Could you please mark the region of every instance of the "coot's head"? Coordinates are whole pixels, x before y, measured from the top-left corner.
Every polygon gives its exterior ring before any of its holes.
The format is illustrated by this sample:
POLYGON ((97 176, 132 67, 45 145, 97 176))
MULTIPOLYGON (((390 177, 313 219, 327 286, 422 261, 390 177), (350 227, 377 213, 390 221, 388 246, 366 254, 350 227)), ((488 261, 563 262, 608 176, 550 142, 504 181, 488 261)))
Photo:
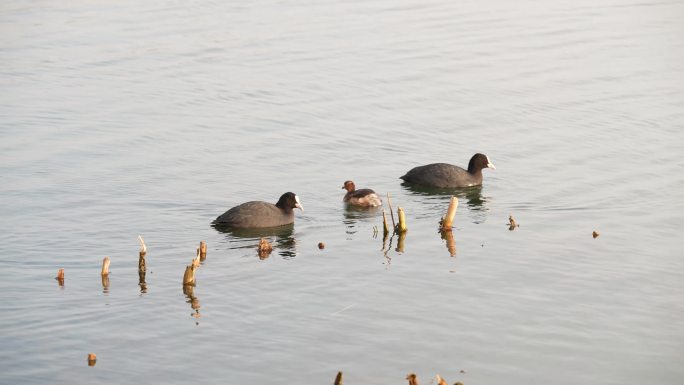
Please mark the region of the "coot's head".
POLYGON ((295 208, 298 208, 303 211, 303 207, 297 195, 291 192, 286 192, 281 196, 276 204, 276 206, 283 210, 290 211, 295 208))
POLYGON ((347 180, 349 181, 345 181, 343 186, 342 189, 346 189, 348 192, 352 192, 355 191, 355 185, 353 181, 347 180))
POLYGON ((485 168, 489 168, 496 169, 494 165, 490 162, 489 158, 485 155, 480 153, 476 153, 470 160, 468 167, 468 172, 472 174, 476 173, 480 171, 485 168))

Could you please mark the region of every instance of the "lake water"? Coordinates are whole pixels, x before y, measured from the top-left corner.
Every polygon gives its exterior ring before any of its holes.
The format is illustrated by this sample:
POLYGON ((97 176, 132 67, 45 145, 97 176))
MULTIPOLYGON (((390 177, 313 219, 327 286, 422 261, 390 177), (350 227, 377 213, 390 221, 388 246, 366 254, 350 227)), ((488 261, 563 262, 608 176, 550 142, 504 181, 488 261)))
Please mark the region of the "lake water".
POLYGON ((435 374, 467 384, 680 384, 684 382, 684 157, 684 2, 651 0, 509 1, 402 0, 293 2, 267 0, 238 2, 115 1, 27 2, 8 0, 0 4, 0 384, 182 384, 331 383, 340 369, 347 384, 401 384, 411 371, 426 385, 435 374), (250 200, 275 201, 285 191, 296 191, 304 206, 291 230, 267 235, 276 248, 266 260, 256 256, 257 234, 220 233, 209 224, 229 207, 250 200), (498 169, 485 171, 483 188, 440 194, 403 187, 398 177, 416 165, 443 161, 464 166, 475 151, 487 154, 498 169), (346 210, 341 201, 345 179, 392 196, 392 206, 405 208, 409 229, 400 251, 395 236, 390 247, 372 233, 381 225, 381 211, 346 210), (461 197, 453 233, 457 254, 452 257, 436 228, 453 193, 461 197), (191 299, 182 291, 181 278, 201 239, 210 246, 191 299), (138 233, 148 242, 146 286, 141 289, 137 272, 138 233), (104 255, 111 258, 110 287, 103 288, 99 269, 104 255), (59 267, 66 270, 63 288, 54 278, 59 267), (508 231, 508 215, 513 215, 521 227, 508 231), (88 367, 86 356, 97 353, 97 365, 88 367))

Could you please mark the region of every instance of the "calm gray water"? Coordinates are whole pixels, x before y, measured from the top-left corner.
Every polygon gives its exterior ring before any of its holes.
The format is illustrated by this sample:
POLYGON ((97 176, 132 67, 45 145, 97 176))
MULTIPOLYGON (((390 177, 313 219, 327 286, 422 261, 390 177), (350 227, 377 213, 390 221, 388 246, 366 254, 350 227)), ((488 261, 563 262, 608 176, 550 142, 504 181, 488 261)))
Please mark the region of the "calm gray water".
POLYGON ((181 384, 332 383, 337 370, 345 371, 345 384, 399 384, 412 371, 426 384, 434 374, 467 384, 681 384, 684 380, 684 241, 684 4, 680 1, 624 0, 536 1, 484 1, 406 0, 287 2, 269 0, 245 2, 144 1, 26 2, 7 0, 0 9, 0 384, 181 384), (441 161, 465 166, 474 152, 486 153, 498 169, 485 171, 484 187, 456 194, 461 198, 454 231, 457 254, 451 257, 436 227, 452 195, 421 192, 402 186, 398 177, 416 165, 441 161), (258 238, 216 231, 209 223, 227 208, 248 200, 275 201, 284 191, 296 191, 305 206, 291 231, 267 236, 277 246, 269 258, 260 261, 255 250, 258 238), (347 179, 393 197, 393 205, 406 209, 409 229, 402 252, 373 237, 373 226, 381 226, 381 211, 345 211, 341 186, 347 179), (198 271, 194 311, 180 281, 200 240, 208 242, 209 256, 198 271), (137 284, 138 233, 148 243, 146 291, 137 284), (111 256, 110 287, 104 291, 99 274, 102 257, 111 256), (53 278, 60 267, 67 272, 63 289, 53 278), (512 232, 505 226, 511 214, 521 225, 512 232), (88 368, 86 355, 97 353, 97 366, 88 368))

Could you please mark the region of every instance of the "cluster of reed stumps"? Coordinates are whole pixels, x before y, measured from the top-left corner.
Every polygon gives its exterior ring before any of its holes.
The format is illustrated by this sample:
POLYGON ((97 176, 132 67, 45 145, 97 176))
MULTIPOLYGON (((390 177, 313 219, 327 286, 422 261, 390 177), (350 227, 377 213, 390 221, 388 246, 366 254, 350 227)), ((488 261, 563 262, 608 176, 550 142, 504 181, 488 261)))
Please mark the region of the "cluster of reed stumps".
MULTIPOLYGON (((409 373, 406 377, 409 385, 419 385, 417 376, 413 373, 409 373)), ((341 371, 337 373, 334 383, 334 385, 343 385, 343 374, 341 371)), ((449 385, 438 373, 434 378, 438 385, 449 385)), ((452 385, 464 385, 460 382, 456 382, 452 385)), ((460 373, 465 373, 465 371, 461 370, 460 373)))
MULTIPOLYGON (((196 250, 196 255, 186 267, 183 277, 183 292, 190 300, 191 306, 196 313, 192 315, 199 318, 199 302, 194 295, 195 277, 195 271, 206 258, 207 252, 207 245, 205 241, 201 241, 199 246, 196 250)), ((385 211, 382 212, 383 222, 383 250, 386 254, 391 247, 393 236, 398 234, 397 251, 403 252, 407 228, 404 210, 399 206, 397 210, 398 223, 395 222, 389 194, 386 195, 392 223, 392 237, 386 250, 385 245, 390 233, 390 228, 385 211)), ((451 256, 456 256, 456 247, 452 231, 452 226, 458 205, 458 197, 452 196, 446 214, 439 222, 439 229, 451 256)), ((146 292, 146 264, 145 257, 147 253, 147 248, 143 239, 139 234, 138 238, 140 245, 138 268, 139 278, 139 283, 142 292, 146 292)), ((101 275, 103 288, 108 291, 109 285, 109 274, 110 258, 105 256, 102 263, 101 275)), ((262 259, 267 258, 273 249, 266 238, 261 238, 257 247, 257 254, 262 259)), ((60 286, 64 285, 65 274, 64 269, 60 267, 55 278, 60 286)), ((513 230, 520 226, 513 217, 509 215, 509 230, 513 230)), ((416 374, 409 374, 406 378, 410 385, 418 385, 416 374)), ((96 355, 91 352, 88 356, 88 366, 94 366, 96 362, 96 355)), ((335 385, 342 385, 342 372, 339 372, 335 380, 335 385)), ((438 381, 438 385, 448 385, 441 376, 436 375, 435 379, 438 381)), ((592 237, 597 238, 600 234, 593 230, 592 237)), ((325 245, 321 241, 318 245, 319 249, 324 249, 325 245)), ((377 235, 377 227, 374 227, 374 235, 377 235)))

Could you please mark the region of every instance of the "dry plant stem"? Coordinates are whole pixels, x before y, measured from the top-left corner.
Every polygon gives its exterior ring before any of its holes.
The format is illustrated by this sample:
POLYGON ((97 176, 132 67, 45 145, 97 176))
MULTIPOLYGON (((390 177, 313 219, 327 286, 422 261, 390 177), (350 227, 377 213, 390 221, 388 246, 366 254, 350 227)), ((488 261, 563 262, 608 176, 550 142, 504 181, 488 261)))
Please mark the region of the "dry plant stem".
POLYGON ((343 385, 343 373, 340 371, 339 371, 336 376, 334 383, 334 385, 343 385))
POLYGON ((417 376, 413 373, 409 373, 406 378, 408 381, 409 385, 419 385, 418 382, 417 376))
POLYGON ((382 215, 383 213, 383 237, 387 237, 387 236, 389 232, 389 227, 384 209, 383 209, 382 215))
POLYGON ((400 233, 404 233, 408 230, 407 229, 404 210, 400 207, 399 206, 397 212, 398 210, 399 224, 397 230, 400 233))
POLYGON ((145 272, 146 270, 146 265, 145 254, 142 252, 141 251, 139 257, 139 261, 138 268, 139 272, 145 272))
POLYGON ((442 222, 442 231, 451 231, 452 225, 455 215, 457 211, 458 203, 458 197, 452 196, 447 212, 447 213, 442 222))
POLYGON ((396 229, 396 225, 393 213, 393 210, 391 205, 391 201, 389 193, 387 193, 387 198, 389 210, 391 215, 391 219, 393 224, 393 229, 396 229))
POLYGON ((107 255, 103 260, 101 274, 103 276, 107 276, 109 273, 110 259, 107 255))
POLYGON ((56 279, 59 281, 63 281, 64 279, 64 269, 62 268, 60 268, 57 273, 56 279))
POLYGON ((106 292, 108 291, 110 284, 110 280, 108 275, 102 275, 101 277, 101 281, 103 288, 105 291, 106 292))
POLYGON ((195 267, 192 265, 188 265, 185 270, 184 276, 183 279, 183 285, 195 285, 195 267))
POLYGON ((193 268, 199 267, 200 263, 200 250, 198 247, 196 250, 196 256, 191 262, 191 266, 192 264, 193 268))
POLYGON ((140 244, 139 259, 139 264, 138 266, 139 272, 144 272, 146 269, 146 263, 145 258, 147 250, 144 240, 141 235, 138 235, 138 239, 140 244))
POLYGON ((438 374, 436 375, 436 379, 438 383, 438 385, 448 385, 446 381, 438 374))
POLYGON ((140 244, 140 249, 139 253, 142 257, 143 256, 146 254, 147 250, 145 243, 141 235, 138 235, 138 239, 140 244))
POLYGON ((204 259, 206 259, 207 249, 207 245, 205 241, 201 241, 200 244, 200 258, 203 262, 204 259))

